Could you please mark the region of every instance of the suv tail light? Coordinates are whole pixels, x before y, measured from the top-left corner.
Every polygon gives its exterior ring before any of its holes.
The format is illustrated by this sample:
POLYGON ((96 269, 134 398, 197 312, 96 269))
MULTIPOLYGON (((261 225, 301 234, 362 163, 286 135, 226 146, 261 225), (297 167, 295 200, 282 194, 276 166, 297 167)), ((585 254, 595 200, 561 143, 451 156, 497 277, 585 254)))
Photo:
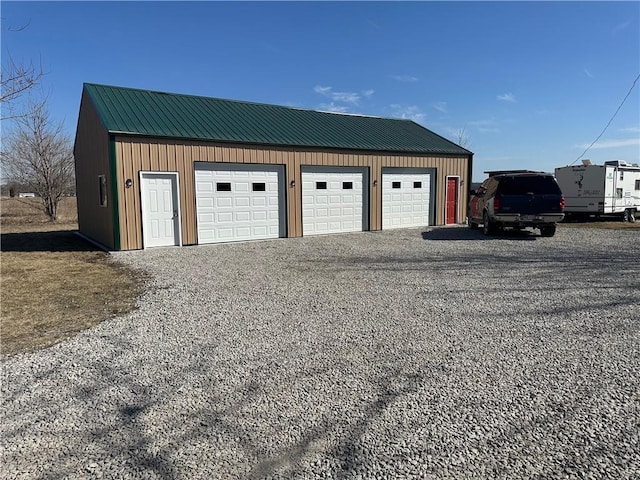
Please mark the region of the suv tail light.
POLYGON ((560 199, 559 206, 561 210, 564 210, 566 203, 564 197, 561 197, 560 199))
POLYGON ((494 196, 493 202, 493 206, 494 212, 495 212, 499 211, 500 207, 500 202, 499 198, 495 197, 494 196))

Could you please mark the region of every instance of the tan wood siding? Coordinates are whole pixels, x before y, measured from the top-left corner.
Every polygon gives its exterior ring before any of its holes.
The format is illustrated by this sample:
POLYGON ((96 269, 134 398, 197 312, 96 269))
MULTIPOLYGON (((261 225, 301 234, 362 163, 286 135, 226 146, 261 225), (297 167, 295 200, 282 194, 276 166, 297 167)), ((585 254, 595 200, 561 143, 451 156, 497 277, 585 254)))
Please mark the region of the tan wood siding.
POLYGON ((459 220, 466 214, 464 187, 471 180, 467 178, 467 157, 453 157, 394 155, 365 152, 307 150, 288 148, 241 146, 136 137, 121 136, 116 138, 118 185, 124 189, 124 183, 127 178, 133 179, 133 186, 120 194, 121 249, 142 249, 139 171, 164 171, 177 172, 179 176, 182 238, 185 245, 197 244, 196 213, 194 177, 194 161, 279 164, 285 166, 285 190, 287 221, 287 236, 292 237, 302 236, 301 186, 301 166, 342 166, 365 167, 369 168, 369 229, 380 230, 382 220, 381 207, 382 167, 430 168, 436 171, 435 224, 444 225, 446 176, 459 176, 462 183, 458 208, 459 220), (295 181, 295 186, 291 187, 291 181, 295 181))
POLYGON ((110 249, 114 249, 114 233, 113 210, 116 201, 112 198, 112 178, 109 161, 109 137, 87 95, 83 92, 82 96, 74 149, 78 219, 78 226, 81 233, 110 249), (107 183, 107 207, 100 206, 99 175, 105 175, 107 183))

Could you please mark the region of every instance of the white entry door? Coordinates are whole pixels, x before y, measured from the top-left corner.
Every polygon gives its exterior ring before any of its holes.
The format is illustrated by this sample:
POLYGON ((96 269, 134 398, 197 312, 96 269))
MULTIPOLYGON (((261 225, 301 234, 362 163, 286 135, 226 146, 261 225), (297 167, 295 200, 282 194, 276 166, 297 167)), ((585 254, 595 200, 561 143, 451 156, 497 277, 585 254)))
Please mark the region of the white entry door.
POLYGON ((284 210, 284 168, 278 165, 231 164, 198 162, 195 167, 195 186, 198 244, 278 238, 286 236, 284 210))
POLYGON ((180 222, 178 192, 178 178, 177 173, 140 172, 140 176, 143 231, 143 244, 145 248, 152 247, 180 245, 180 222))
POLYGON ((367 228, 366 224, 363 220, 364 216, 368 211, 367 200, 364 189, 365 184, 364 179, 365 174, 362 170, 354 171, 354 169, 337 167, 329 170, 321 167, 303 167, 301 174, 302 184, 303 236, 313 235, 361 231, 367 228))
POLYGON ((423 227, 429 225, 430 199, 431 193, 430 188, 431 178, 429 173, 409 172, 401 172, 401 168, 396 170, 391 168, 383 170, 382 178, 382 229, 408 228, 413 227, 423 227))

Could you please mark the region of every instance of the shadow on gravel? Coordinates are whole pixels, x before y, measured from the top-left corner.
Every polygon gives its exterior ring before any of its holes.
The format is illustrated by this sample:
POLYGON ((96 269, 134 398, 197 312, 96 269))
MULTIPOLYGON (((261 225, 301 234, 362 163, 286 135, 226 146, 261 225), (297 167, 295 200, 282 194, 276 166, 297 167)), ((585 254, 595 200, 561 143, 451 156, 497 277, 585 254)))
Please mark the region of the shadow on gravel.
POLYGON ((445 240, 449 241, 464 240, 488 241, 497 240, 526 240, 530 241, 538 239, 541 236, 530 230, 505 230, 496 235, 490 236, 486 236, 479 230, 473 230, 469 228, 458 228, 445 227, 441 228, 435 228, 422 233, 423 240, 445 240))
MULTIPOLYGON (((39 468, 46 468, 46 478, 159 478, 170 480, 192 476, 198 478, 228 478, 229 472, 245 479, 281 478, 303 478, 309 473, 304 466, 304 459, 317 453, 318 446, 335 439, 334 445, 321 454, 335 463, 334 479, 353 478, 368 456, 362 450, 362 437, 390 406, 404 397, 415 393, 425 381, 424 377, 403 367, 390 367, 371 381, 378 386, 354 414, 345 418, 328 410, 314 426, 304 418, 283 416, 272 421, 276 432, 281 432, 278 449, 266 450, 249 417, 258 420, 273 394, 265 384, 248 377, 232 390, 220 389, 215 381, 218 365, 208 357, 207 345, 192 345, 194 358, 192 362, 164 367, 169 383, 151 383, 125 360, 123 354, 138 347, 120 336, 104 337, 106 354, 92 362, 92 375, 76 376, 73 383, 63 387, 72 401, 63 409, 42 408, 50 425, 64 425, 72 411, 77 420, 72 426, 74 435, 61 439, 59 432, 48 431, 42 434, 43 444, 34 443, 18 455, 38 456, 39 468), (292 424, 305 426, 299 435, 289 437, 286 433, 292 424), (231 449, 239 455, 224 466, 219 465, 231 449), (197 465, 193 459, 211 459, 211 465, 197 465), (205 468, 208 477, 198 476, 205 468), (207 360, 202 362, 201 352, 207 360)), ((309 369, 280 372, 293 388, 304 389, 305 377, 328 376, 331 369, 314 365, 309 369)), ((33 418, 15 419, 12 427, 4 431, 5 440, 20 443, 34 427, 33 418)), ((48 405, 50 395, 44 388, 36 396, 36 404, 48 405)), ((65 358, 55 366, 59 369, 74 368, 79 361, 65 358)), ((27 384, 11 400, 19 402, 22 395, 33 395, 27 384)), ((315 404, 313 398, 307 398, 310 410, 315 404)), ((5 459, 10 464, 14 459, 9 454, 5 459)))

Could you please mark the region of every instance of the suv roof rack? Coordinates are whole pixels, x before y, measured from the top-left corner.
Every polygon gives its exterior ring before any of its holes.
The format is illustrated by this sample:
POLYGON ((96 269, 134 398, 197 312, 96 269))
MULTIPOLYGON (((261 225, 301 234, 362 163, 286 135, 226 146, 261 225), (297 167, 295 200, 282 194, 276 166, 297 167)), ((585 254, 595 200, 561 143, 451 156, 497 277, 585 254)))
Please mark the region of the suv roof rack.
POLYGON ((551 175, 547 172, 527 170, 498 170, 496 171, 485 171, 484 173, 491 177, 499 175, 512 174, 538 174, 551 175))

